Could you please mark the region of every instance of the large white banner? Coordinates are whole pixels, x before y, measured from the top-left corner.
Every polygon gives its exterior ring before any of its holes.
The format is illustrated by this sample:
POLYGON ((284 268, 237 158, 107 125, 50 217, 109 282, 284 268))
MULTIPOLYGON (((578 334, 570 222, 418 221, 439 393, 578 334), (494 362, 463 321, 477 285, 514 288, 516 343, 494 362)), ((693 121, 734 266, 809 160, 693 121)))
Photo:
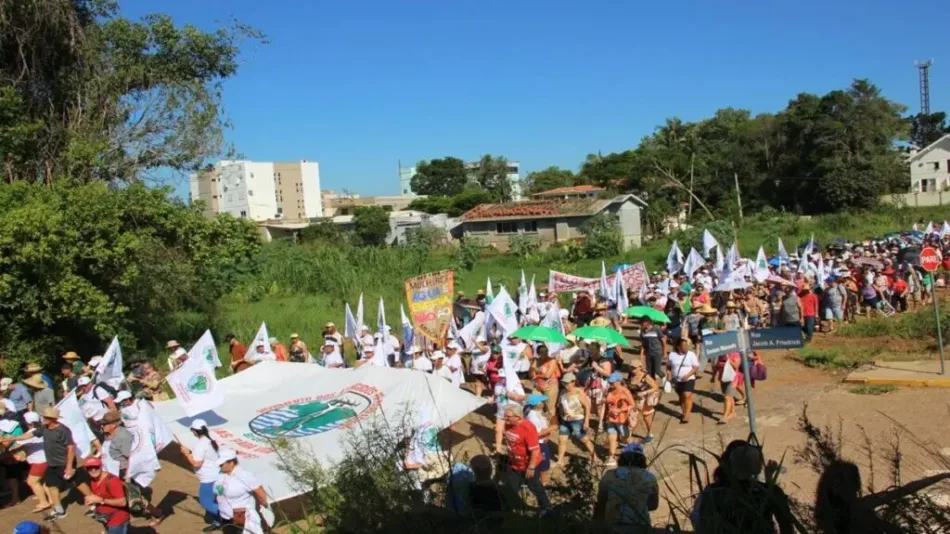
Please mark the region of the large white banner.
MULTIPOLYGON (((227 404, 200 416, 209 426, 213 438, 222 446, 230 447, 237 451, 243 464, 256 475, 269 495, 279 501, 299 494, 304 491, 277 468, 281 462, 275 449, 278 440, 288 440, 302 447, 325 465, 331 465, 345 457, 344 440, 348 431, 357 432, 373 418, 384 417, 392 425, 401 425, 406 414, 431 414, 433 426, 441 430, 478 408, 484 401, 440 378, 426 373, 402 369, 368 366, 352 369, 330 369, 303 363, 264 362, 217 382, 228 399, 227 404)), ((156 404, 157 411, 184 445, 193 449, 196 440, 188 428, 192 420, 175 400, 156 404)))
POLYGON ((188 416, 194 416, 209 410, 213 410, 224 403, 224 395, 217 382, 212 364, 203 358, 190 358, 176 370, 167 376, 167 382, 172 389, 178 402, 188 416))
POLYGON ((115 387, 124 379, 123 372, 123 360, 120 346, 117 337, 114 337, 98 366, 96 370, 97 382, 105 382, 115 387))
POLYGON ((95 437, 80 407, 74 390, 64 397, 56 406, 60 413, 60 422, 70 429, 78 452, 78 456, 82 458, 88 457, 91 452, 91 444, 95 437))
POLYGON ((218 354, 217 349, 210 330, 206 330, 196 343, 191 348, 188 353, 189 359, 202 359, 211 365, 216 368, 222 366, 218 354))

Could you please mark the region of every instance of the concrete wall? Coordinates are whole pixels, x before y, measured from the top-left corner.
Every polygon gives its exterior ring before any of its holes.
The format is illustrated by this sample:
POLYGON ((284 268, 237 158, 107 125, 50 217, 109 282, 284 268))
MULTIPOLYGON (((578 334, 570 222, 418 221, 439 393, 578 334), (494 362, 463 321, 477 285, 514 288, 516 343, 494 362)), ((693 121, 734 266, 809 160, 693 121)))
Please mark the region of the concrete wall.
POLYGON ((610 205, 607 210, 618 217, 623 235, 625 248, 636 247, 642 246, 642 236, 640 207, 630 199, 622 203, 610 205))
POLYGON ((950 205, 950 191, 938 191, 936 192, 899 194, 885 195, 879 198, 881 202, 893 204, 899 207, 922 207, 946 205, 950 205))

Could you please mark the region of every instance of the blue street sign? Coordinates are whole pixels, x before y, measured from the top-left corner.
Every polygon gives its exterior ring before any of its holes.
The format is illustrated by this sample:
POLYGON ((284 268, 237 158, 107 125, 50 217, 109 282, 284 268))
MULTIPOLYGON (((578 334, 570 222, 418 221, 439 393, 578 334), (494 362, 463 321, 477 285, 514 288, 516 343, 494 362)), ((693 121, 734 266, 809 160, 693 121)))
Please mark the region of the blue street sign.
POLYGON ((793 327, 783 327, 749 330, 748 332, 750 339, 752 349, 758 350, 795 349, 804 347, 803 337, 801 328, 792 326, 793 327))
POLYGON ((716 361, 720 356, 739 351, 739 332, 735 331, 703 336, 703 355, 708 360, 716 361))

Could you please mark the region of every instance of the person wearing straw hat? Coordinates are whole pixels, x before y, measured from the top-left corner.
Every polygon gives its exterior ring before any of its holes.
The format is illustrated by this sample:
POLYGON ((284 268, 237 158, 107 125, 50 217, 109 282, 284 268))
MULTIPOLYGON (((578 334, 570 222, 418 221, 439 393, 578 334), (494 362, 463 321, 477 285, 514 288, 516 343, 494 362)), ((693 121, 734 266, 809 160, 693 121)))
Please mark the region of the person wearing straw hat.
POLYGON ((562 388, 558 404, 560 414, 558 460, 556 465, 563 467, 565 463, 568 439, 571 435, 582 443, 590 455, 592 461, 597 461, 593 443, 588 435, 591 410, 591 402, 584 390, 577 385, 577 377, 572 371, 562 376, 561 380, 562 388))
POLYGON ((60 415, 59 410, 53 407, 46 407, 40 413, 44 424, 34 429, 26 435, 43 438, 43 446, 47 462, 47 467, 43 480, 53 509, 45 519, 51 521, 65 517, 66 513, 61 504, 61 492, 66 489, 68 481, 75 475, 76 449, 70 429, 60 422, 60 415))
POLYGON ((327 322, 322 333, 322 336, 324 339, 328 338, 332 338, 340 347, 343 343, 343 338, 342 334, 337 331, 336 325, 332 322, 327 322))
MULTIPOLYGON (((76 388, 78 384, 79 375, 76 371, 74 365, 68 361, 64 361, 61 365, 60 371, 63 378, 62 384, 62 391, 64 395, 76 388)), ((81 373, 81 368, 79 372, 81 373)))
POLYGON ((81 359, 77 353, 73 351, 68 351, 61 357, 65 362, 71 364, 74 374, 78 375, 82 374, 85 364, 81 359))
MULTIPOLYGON (((307 345, 301 340, 299 335, 293 332, 290 337, 291 341, 289 348, 289 361, 299 363, 304 363, 308 361, 309 351, 307 345)), ((329 338, 335 340, 337 338, 329 338)), ((341 342, 337 341, 337 345, 341 342)))
POLYGON ((723 326, 725 331, 738 331, 741 327, 742 323, 738 309, 738 305, 734 300, 729 300, 726 305, 727 311, 723 318, 723 326))
POLYGON ((29 363, 23 371, 28 375, 22 382, 33 390, 33 401, 31 411, 40 411, 44 408, 55 405, 55 394, 41 374, 42 369, 37 363, 29 363))
POLYGON ((168 368, 170 372, 176 370, 184 361, 187 356, 187 353, 176 340, 169 340, 166 344, 166 349, 170 351, 170 354, 167 359, 168 368))

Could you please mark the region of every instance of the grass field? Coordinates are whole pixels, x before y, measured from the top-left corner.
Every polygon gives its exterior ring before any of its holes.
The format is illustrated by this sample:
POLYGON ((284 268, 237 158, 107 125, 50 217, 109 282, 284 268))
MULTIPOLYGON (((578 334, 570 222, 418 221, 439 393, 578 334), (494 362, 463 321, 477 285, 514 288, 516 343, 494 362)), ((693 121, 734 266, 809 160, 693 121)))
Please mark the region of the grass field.
MULTIPOLYGON (((318 341, 324 324, 331 320, 343 329, 344 303, 349 302, 355 314, 357 299, 364 294, 364 323, 375 326, 379 297, 385 300, 387 321, 398 335, 400 321, 399 304, 405 303, 404 280, 414 275, 446 269, 454 269, 457 289, 472 296, 490 277, 496 293, 500 284, 513 291, 518 285, 522 268, 529 282, 533 275, 537 285, 546 285, 550 269, 591 277, 599 277, 601 260, 590 259, 568 262, 556 252, 542 252, 533 257, 521 259, 486 250, 471 270, 458 269, 452 248, 420 252, 405 246, 383 249, 350 248, 272 243, 265 247, 260 260, 260 273, 220 300, 213 318, 213 332, 220 342, 229 331, 245 342, 253 337, 262 321, 266 321, 270 335, 287 342, 291 333, 297 333, 311 345, 318 341)), ((808 240, 813 234, 821 244, 837 237, 855 240, 907 229, 917 221, 941 221, 948 216, 948 209, 938 207, 921 209, 884 208, 871 212, 803 218, 772 211, 746 218, 735 235, 731 224, 713 220, 707 226, 726 248, 736 236, 743 256, 754 257, 760 245, 770 254, 775 254, 779 236, 789 251, 808 240)), ((650 271, 662 270, 672 240, 676 239, 686 254, 691 246, 700 247, 703 224, 689 230, 678 232, 668 238, 649 242, 620 256, 604 259, 609 269, 616 265, 644 261, 650 271)), ((840 336, 863 337, 885 336, 912 339, 935 327, 933 316, 925 311, 918 315, 901 317, 894 320, 868 321, 842 330, 840 336)), ((819 359, 853 361, 846 353, 835 358, 812 354, 819 359)))

